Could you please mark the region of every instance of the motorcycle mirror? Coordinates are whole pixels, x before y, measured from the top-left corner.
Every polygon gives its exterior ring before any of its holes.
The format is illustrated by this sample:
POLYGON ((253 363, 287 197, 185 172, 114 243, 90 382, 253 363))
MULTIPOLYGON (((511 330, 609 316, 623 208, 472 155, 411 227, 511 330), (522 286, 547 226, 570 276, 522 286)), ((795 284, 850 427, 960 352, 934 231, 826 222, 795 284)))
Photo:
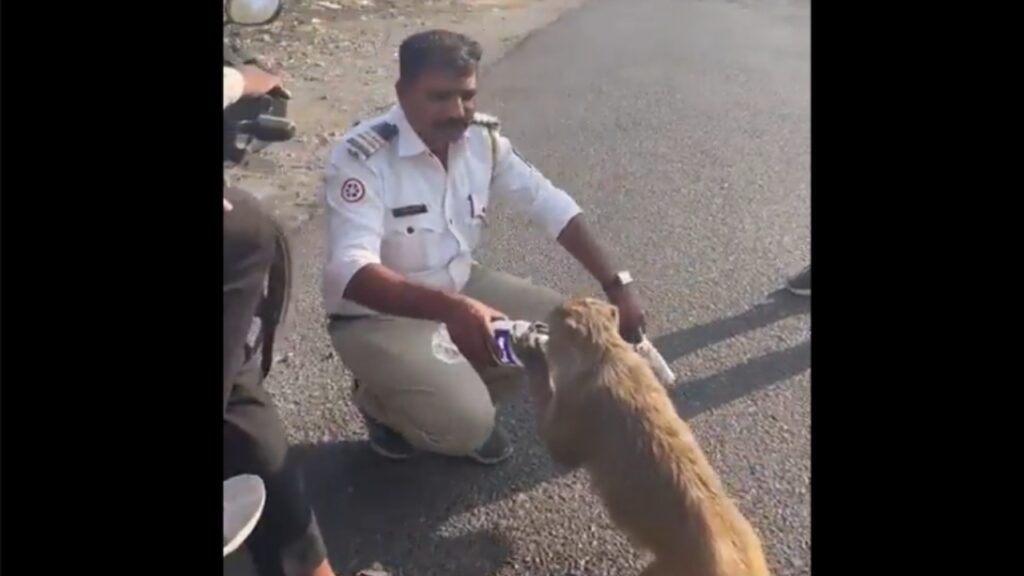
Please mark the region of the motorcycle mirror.
POLYGON ((224 6, 225 16, 228 23, 246 26, 256 26, 268 24, 277 19, 283 9, 283 0, 226 0, 224 6))

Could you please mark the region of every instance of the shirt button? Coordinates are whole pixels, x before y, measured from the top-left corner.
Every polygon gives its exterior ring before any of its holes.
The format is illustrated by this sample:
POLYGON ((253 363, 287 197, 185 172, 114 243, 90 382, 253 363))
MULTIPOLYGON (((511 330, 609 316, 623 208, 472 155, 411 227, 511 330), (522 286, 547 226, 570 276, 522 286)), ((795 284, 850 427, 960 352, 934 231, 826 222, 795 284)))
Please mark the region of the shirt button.
POLYGON ((449 224, 451 225, 455 224, 454 223, 453 219, 450 218, 449 220, 449 224))
POLYGON ((409 226, 406 231, 407 231, 407 234, 411 234, 410 235, 414 233, 414 228, 411 226, 409 226))

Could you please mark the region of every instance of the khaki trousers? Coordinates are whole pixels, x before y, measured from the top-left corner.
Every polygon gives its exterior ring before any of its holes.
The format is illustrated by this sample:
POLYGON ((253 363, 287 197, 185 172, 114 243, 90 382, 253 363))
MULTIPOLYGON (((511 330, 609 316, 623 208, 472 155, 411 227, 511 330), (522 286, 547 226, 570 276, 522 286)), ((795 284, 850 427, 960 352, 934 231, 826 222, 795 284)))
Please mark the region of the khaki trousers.
MULTIPOLYGON (((400 433, 417 449, 454 456, 467 455, 485 442, 493 429, 496 403, 507 398, 525 383, 525 372, 515 368, 492 368, 480 375, 464 358, 454 363, 446 362, 433 355, 433 338, 440 325, 434 322, 383 315, 356 319, 332 321, 328 327, 336 352, 361 384, 355 392, 355 403, 373 418, 400 433)), ((513 276, 474 265, 471 275, 462 293, 499 310, 515 320, 542 321, 564 298, 557 292, 513 276)))

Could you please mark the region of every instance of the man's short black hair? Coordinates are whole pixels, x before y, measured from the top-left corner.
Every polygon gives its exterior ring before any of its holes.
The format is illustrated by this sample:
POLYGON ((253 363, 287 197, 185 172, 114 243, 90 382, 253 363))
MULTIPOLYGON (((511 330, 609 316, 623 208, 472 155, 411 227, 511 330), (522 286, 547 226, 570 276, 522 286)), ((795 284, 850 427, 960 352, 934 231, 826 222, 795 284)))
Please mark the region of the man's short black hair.
POLYGON ((405 81, 415 80, 424 71, 432 69, 441 69, 467 75, 475 72, 482 55, 482 49, 479 43, 462 34, 446 30, 430 30, 411 35, 402 42, 399 49, 400 78, 405 81))

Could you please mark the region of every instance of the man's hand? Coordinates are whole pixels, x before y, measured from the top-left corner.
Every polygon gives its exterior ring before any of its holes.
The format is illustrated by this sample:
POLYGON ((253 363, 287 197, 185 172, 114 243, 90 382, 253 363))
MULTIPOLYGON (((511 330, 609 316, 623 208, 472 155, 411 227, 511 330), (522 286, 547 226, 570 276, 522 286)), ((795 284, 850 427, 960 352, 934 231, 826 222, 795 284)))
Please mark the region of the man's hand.
POLYGON ((444 320, 453 343, 474 367, 478 369, 497 365, 498 352, 494 340, 491 325, 491 319, 506 318, 504 314, 476 300, 460 295, 455 298, 451 309, 444 320))
POLYGON ((282 82, 281 78, 262 69, 255 66, 247 65, 237 68, 244 78, 244 89, 243 96, 258 96, 266 94, 276 87, 281 86, 282 82))
POLYGON ((633 343, 638 343, 646 326, 645 316, 638 299, 628 286, 618 286, 610 289, 607 293, 610 302, 618 308, 620 320, 620 333, 626 341, 633 343))
MULTIPOLYGON (((615 269, 611 266, 602 249, 590 234, 581 213, 568 222, 558 238, 558 242, 583 265, 598 282, 605 286, 612 280, 615 269)), ((609 301, 618 307, 620 318, 620 332, 624 339, 633 343, 639 343, 641 333, 645 326, 644 314, 638 300, 628 286, 613 286, 606 291, 609 301)))

